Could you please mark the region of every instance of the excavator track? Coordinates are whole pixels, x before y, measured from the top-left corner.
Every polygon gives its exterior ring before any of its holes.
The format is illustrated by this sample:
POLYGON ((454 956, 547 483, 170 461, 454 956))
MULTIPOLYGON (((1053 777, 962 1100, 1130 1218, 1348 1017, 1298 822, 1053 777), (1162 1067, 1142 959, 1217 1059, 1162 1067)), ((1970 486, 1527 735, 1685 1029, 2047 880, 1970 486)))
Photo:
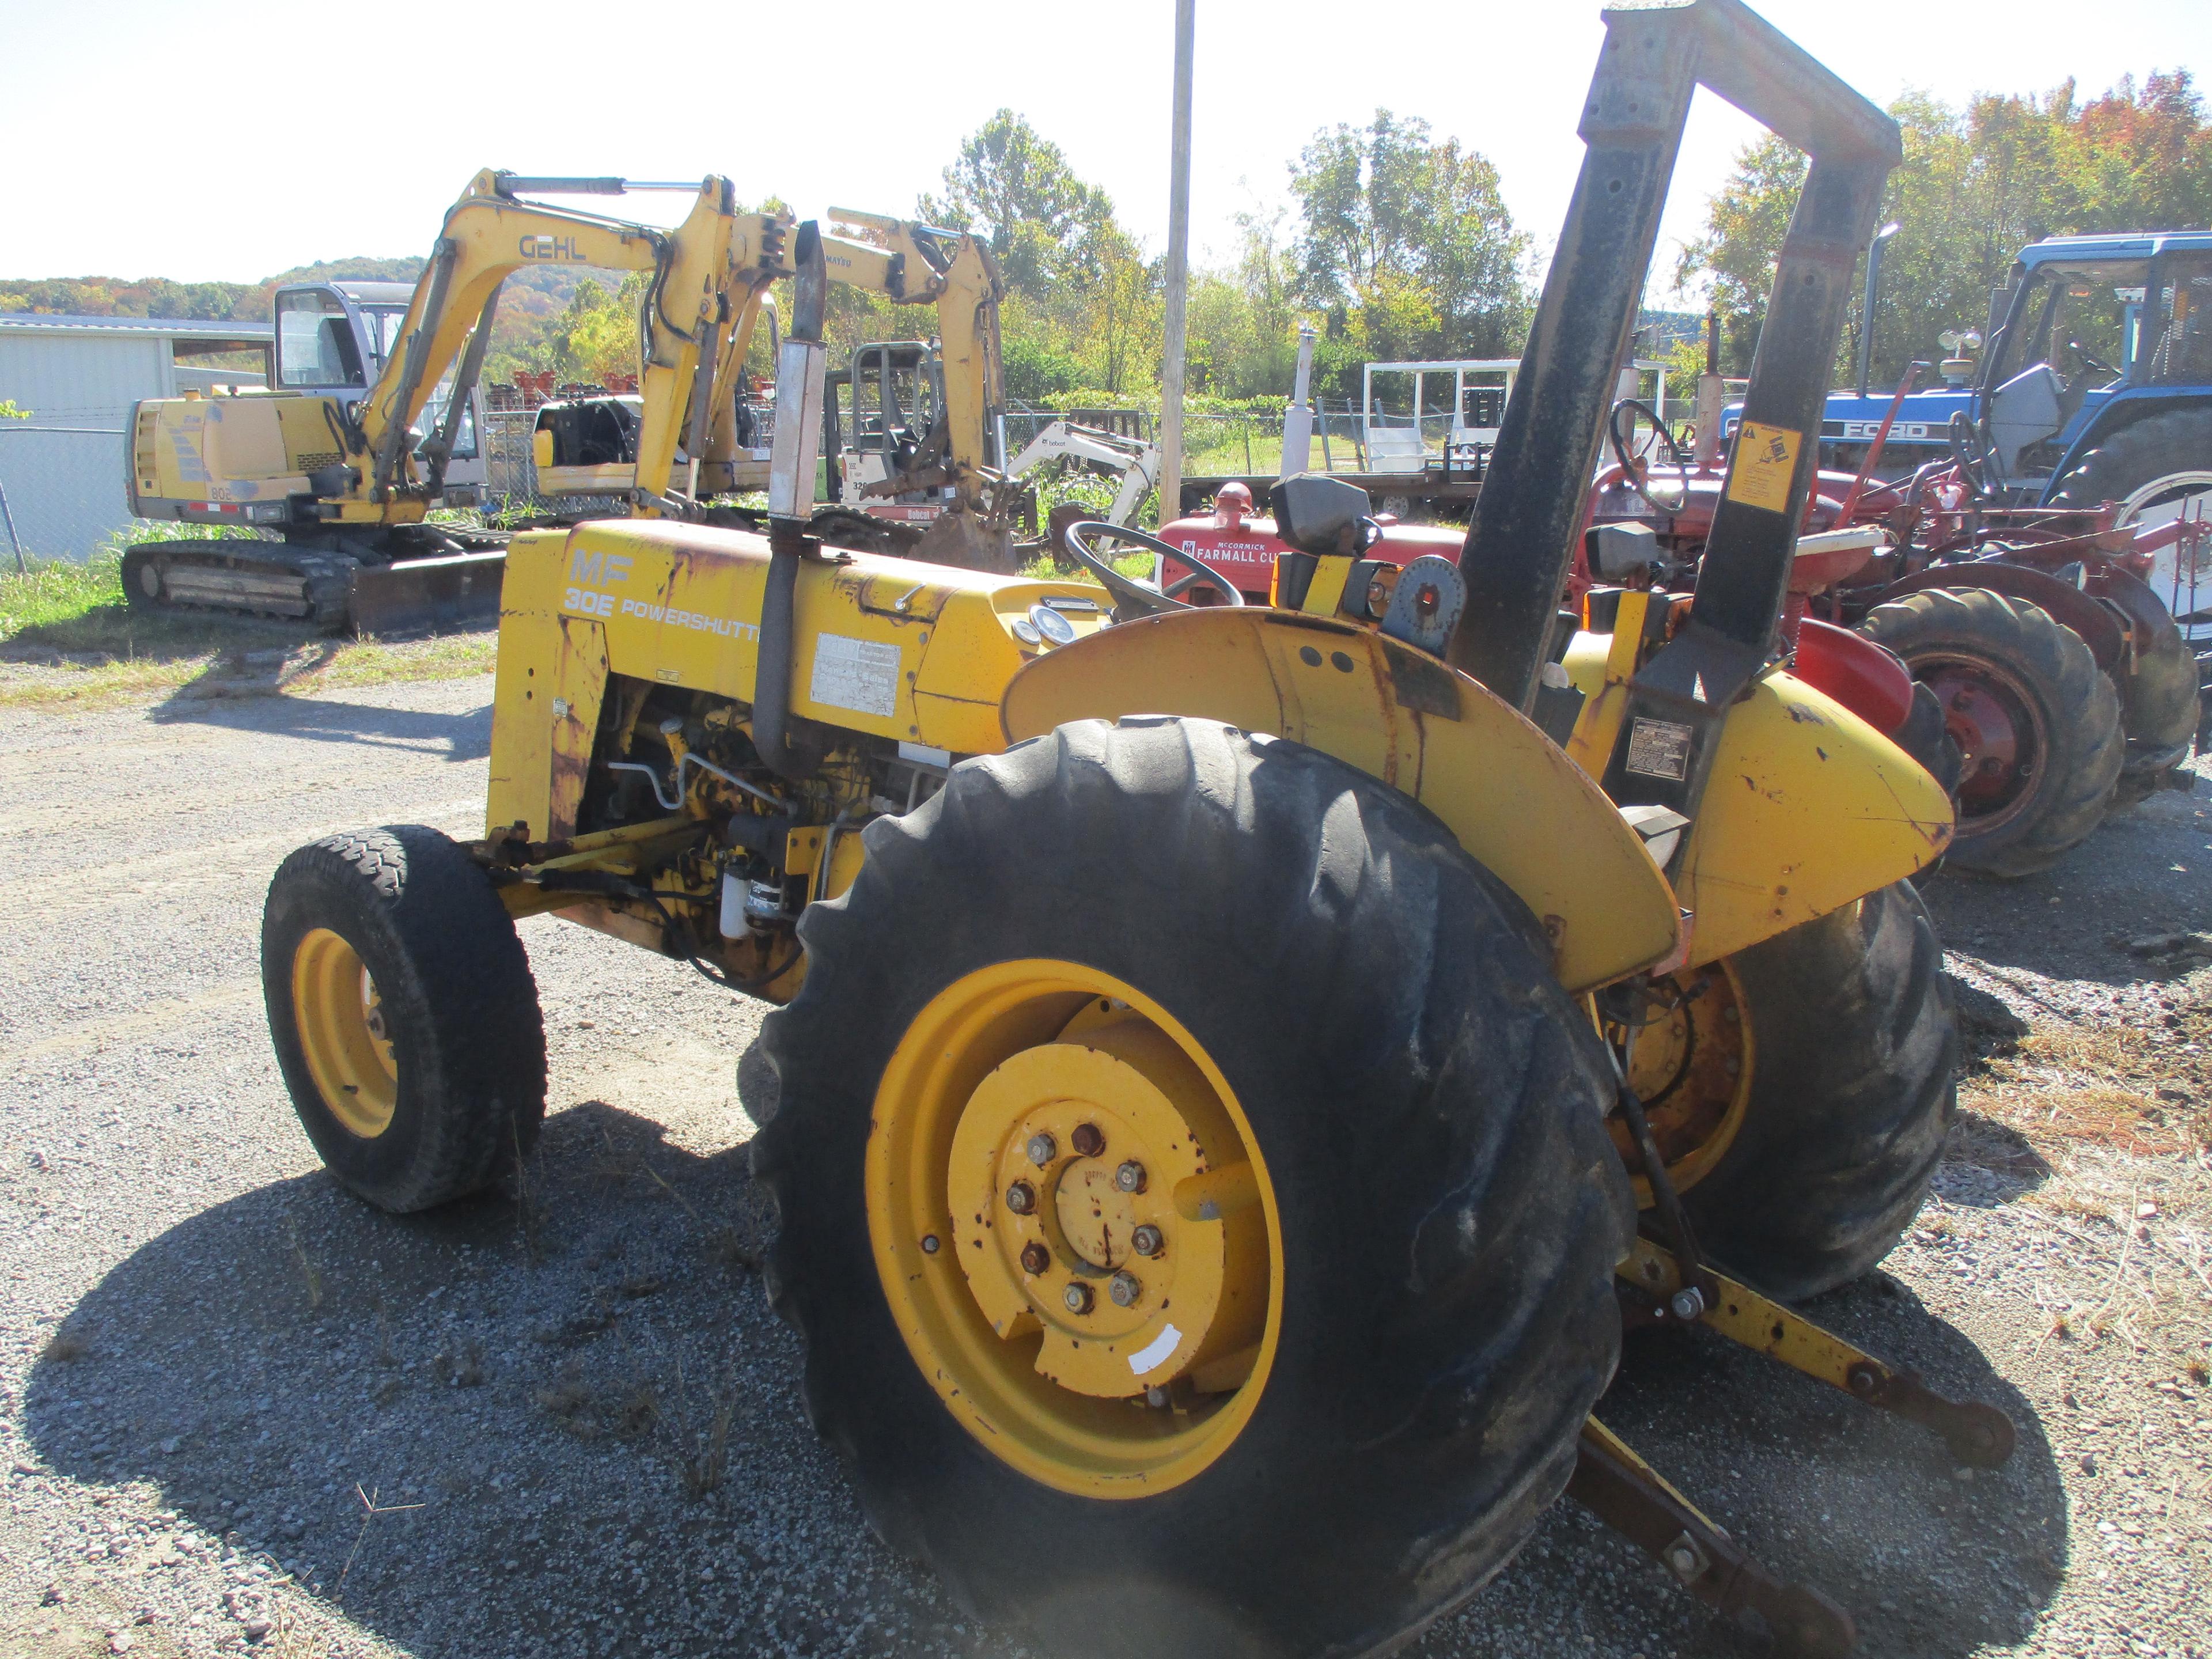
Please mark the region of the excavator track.
POLYGON ((396 634, 489 624, 496 619, 504 559, 504 536, 474 532, 465 537, 443 535, 422 546, 420 556, 377 557, 331 546, 237 539, 140 543, 125 553, 121 572, 125 597, 132 610, 152 614, 228 614, 292 619, 324 631, 396 634))
POLYGON ((348 554, 299 548, 287 544, 240 540, 145 542, 127 550, 122 562, 123 586, 131 609, 146 612, 221 612, 295 619, 333 630, 348 623, 353 576, 362 562, 348 554))

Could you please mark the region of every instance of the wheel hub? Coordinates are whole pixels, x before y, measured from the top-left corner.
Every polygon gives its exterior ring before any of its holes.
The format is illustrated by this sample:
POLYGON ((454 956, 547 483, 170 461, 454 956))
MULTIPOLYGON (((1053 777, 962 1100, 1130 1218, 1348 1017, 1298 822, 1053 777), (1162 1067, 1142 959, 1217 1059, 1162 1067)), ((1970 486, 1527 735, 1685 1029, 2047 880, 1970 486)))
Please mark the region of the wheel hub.
POLYGON ((1934 692, 1944 711, 1947 731, 1961 751, 1963 762, 1960 797, 1963 829, 1988 830, 2011 813, 2031 792, 2039 762, 2039 727, 2027 699, 2008 678, 1985 665, 1958 660, 1915 665, 1917 675, 1934 692))
POLYGON ((381 1134, 391 1123, 397 1104, 398 1067, 380 995, 373 976, 353 946, 332 929, 316 928, 305 934, 295 951, 293 964, 294 1015, 304 1057, 323 1102, 347 1130, 367 1139, 381 1134))
MULTIPOLYGON (((1661 985, 1668 998, 1637 1031, 1628 1079, 1644 1104, 1669 1178, 1678 1191, 1692 1188, 1710 1172, 1732 1145, 1744 1117, 1753 1079, 1752 1036, 1746 1020, 1740 988, 1726 963, 1703 969, 1680 973, 1661 985)), ((1624 1163, 1633 1172, 1640 1164, 1626 1122, 1615 1115, 1607 1127, 1624 1163)), ((1651 1202, 1646 1179, 1637 1174, 1632 1178, 1640 1207, 1651 1202)))
POLYGON ((1212 1173, 1206 1147, 1220 1147, 1220 1108, 1194 1066, 1142 1019, 1124 1019, 1016 1053, 984 1079, 962 1110, 949 1164, 947 1200, 959 1232, 958 1257, 970 1294, 1002 1340, 1041 1334, 1035 1369, 1062 1387, 1103 1398, 1123 1398, 1167 1384, 1234 1341, 1244 1322, 1226 1317, 1252 1287, 1229 1285, 1231 1252, 1222 1220, 1184 1220, 1176 1194, 1212 1173))
POLYGON ((1186 1027, 1133 987, 1078 963, 1042 957, 994 963, 946 986, 910 1023, 886 1066, 873 1106, 866 1173, 869 1236, 886 1300, 918 1368, 946 1407, 993 1455, 1048 1486, 1097 1498, 1137 1497, 1169 1489, 1204 1469, 1236 1439, 1257 1407, 1279 1330, 1283 1244, 1272 1190, 1249 1126, 1218 1067, 1186 1027))

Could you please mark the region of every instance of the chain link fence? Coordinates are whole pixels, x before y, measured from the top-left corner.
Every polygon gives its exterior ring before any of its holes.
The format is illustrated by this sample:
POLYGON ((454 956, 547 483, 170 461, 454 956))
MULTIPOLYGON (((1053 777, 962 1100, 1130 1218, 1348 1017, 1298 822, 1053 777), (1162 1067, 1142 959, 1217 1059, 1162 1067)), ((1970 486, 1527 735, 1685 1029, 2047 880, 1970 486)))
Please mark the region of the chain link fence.
POLYGON ((83 561, 127 534, 139 521, 130 514, 125 493, 125 433, 105 410, 109 419, 70 419, 64 412, 40 413, 29 421, 0 420, 0 550, 5 569, 16 569, 32 561, 83 561))

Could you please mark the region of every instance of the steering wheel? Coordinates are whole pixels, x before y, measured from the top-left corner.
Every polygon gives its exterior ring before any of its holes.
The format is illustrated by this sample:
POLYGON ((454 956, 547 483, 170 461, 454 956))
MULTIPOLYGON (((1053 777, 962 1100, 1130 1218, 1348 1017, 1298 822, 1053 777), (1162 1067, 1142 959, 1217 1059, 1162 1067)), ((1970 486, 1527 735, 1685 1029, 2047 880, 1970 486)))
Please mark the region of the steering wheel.
POLYGON ((1989 473, 1989 455, 1975 427, 1964 410, 1954 410, 1946 432, 1949 448, 1962 479, 1977 499, 1987 499, 1994 494, 1989 473))
POLYGON ((2068 344, 2080 363, 2090 370, 2115 379, 2119 379, 2119 371, 2093 355, 2077 340, 2069 338, 2068 344))
POLYGON ((1090 545, 1094 539, 1113 539, 1132 544, 1194 567, 1194 574, 1175 584, 1175 592, 1185 591, 1194 581, 1205 581, 1222 592, 1228 605, 1243 605, 1244 597, 1233 582, 1194 555, 1146 532, 1101 521, 1085 520, 1069 526, 1064 538, 1066 547, 1079 563, 1096 575, 1116 600, 1116 619, 1125 619, 1124 611, 1135 617, 1194 607, 1187 602, 1124 576, 1090 545))
POLYGON ((1670 516, 1680 511, 1686 501, 1690 456, 1651 406, 1638 399, 1623 399, 1614 404, 1608 422, 1608 434, 1615 455, 1628 486, 1657 513, 1670 516), (1669 458, 1668 464, 1680 477, 1678 482, 1679 493, 1670 501, 1663 501, 1651 493, 1631 454, 1628 440, 1622 431, 1621 417, 1625 411, 1631 416, 1631 431, 1635 416, 1640 414, 1650 422, 1657 440, 1663 442, 1669 458))

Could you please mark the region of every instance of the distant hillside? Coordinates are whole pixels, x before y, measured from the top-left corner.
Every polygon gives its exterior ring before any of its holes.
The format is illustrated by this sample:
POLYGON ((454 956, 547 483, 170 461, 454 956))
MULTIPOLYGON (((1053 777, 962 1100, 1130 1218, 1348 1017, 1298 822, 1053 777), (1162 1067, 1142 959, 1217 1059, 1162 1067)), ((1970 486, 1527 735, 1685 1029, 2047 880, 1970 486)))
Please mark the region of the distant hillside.
MULTIPOLYGON (((70 315, 153 317, 204 321, 267 321, 271 315, 274 292, 279 286, 297 282, 344 279, 414 282, 423 266, 422 258, 357 256, 295 266, 255 283, 181 282, 161 276, 131 280, 95 276, 40 279, 0 279, 0 312, 70 315)), ((582 279, 593 276, 610 290, 619 284, 622 273, 540 267, 515 271, 504 284, 491 349, 495 372, 511 373, 514 366, 531 364, 547 325, 566 308, 582 279)))

